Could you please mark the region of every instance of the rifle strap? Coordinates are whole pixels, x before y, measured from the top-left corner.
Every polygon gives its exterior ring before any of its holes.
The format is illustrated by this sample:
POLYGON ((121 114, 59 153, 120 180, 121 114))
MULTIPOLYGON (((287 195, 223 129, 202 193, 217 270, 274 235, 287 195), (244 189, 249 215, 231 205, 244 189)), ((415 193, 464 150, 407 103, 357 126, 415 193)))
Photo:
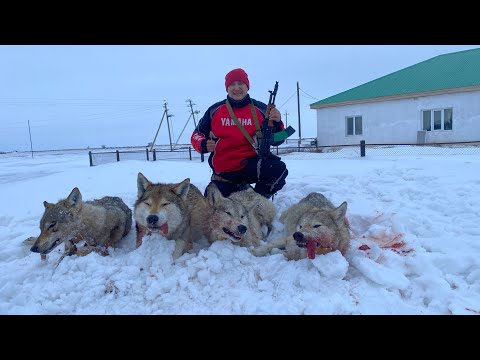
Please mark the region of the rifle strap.
POLYGON ((262 135, 255 108, 253 104, 254 103, 250 103, 250 107, 252 115, 255 125, 256 129, 257 141, 257 145, 251 136, 250 136, 243 126, 239 121, 235 115, 231 106, 227 98, 226 103, 226 105, 230 115, 232 119, 242 133, 250 143, 254 149, 258 152, 259 144, 261 143, 262 135))
POLYGON ((254 106, 252 102, 251 101, 250 106, 256 129, 257 141, 260 146, 262 139, 262 132, 259 123, 256 111, 254 106))

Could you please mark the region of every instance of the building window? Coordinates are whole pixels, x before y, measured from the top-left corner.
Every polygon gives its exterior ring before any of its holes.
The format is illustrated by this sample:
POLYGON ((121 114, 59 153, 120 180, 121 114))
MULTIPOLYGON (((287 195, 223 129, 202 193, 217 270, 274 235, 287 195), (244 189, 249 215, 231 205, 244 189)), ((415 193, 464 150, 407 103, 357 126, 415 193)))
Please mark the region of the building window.
POLYGON ((427 131, 436 130, 453 130, 453 108, 445 108, 447 109, 423 110, 422 113, 422 129, 427 131))
POLYGON ((423 111, 423 130, 430 131, 431 131, 431 112, 429 111, 423 111))
POLYGON ((452 109, 444 109, 444 130, 452 130, 453 119, 452 116, 452 109))
POLYGON ((362 135, 362 116, 352 116, 346 118, 346 134, 347 136, 352 135, 362 135))

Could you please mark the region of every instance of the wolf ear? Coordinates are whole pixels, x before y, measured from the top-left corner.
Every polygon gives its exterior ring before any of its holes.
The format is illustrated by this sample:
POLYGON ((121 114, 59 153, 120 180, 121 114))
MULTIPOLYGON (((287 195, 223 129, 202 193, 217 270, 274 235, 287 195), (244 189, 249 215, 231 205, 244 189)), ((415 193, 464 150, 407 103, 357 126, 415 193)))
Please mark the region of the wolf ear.
POLYGON ((151 185, 151 182, 140 172, 139 171, 137 178, 137 184, 138 198, 140 198, 143 194, 147 188, 147 187, 151 185))
POLYGON ((185 201, 187 197, 188 193, 190 189, 190 178, 188 178, 186 179, 180 183, 174 186, 171 190, 183 200, 185 201))
POLYGON ((215 184, 216 183, 212 183, 207 186, 207 197, 208 203, 212 206, 223 198, 223 195, 215 184))
POLYGON ((51 203, 49 203, 46 201, 43 202, 45 209, 50 209, 54 207, 55 205, 51 203))
POLYGON ((343 223, 344 221, 347 209, 347 202, 343 202, 339 207, 334 210, 334 218, 337 223, 343 223))
POLYGON ((82 196, 78 188, 76 187, 75 187, 67 198, 68 205, 72 207, 77 207, 82 201, 82 196))

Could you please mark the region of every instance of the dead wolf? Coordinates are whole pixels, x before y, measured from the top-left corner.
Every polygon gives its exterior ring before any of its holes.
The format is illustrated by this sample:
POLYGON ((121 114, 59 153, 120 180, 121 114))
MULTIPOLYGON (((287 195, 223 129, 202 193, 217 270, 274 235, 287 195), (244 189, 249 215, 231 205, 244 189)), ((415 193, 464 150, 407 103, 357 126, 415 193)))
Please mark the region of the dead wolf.
POLYGON ((138 173, 137 182, 138 198, 134 206, 134 215, 137 233, 136 242, 137 247, 141 245, 143 236, 158 232, 170 240, 175 240, 175 249, 173 255, 174 260, 193 247, 193 242, 202 236, 201 221, 201 217, 204 212, 207 205, 206 200, 196 186, 190 183, 190 179, 188 178, 179 183, 151 183, 142 173, 138 173))
POLYGON ((54 204, 44 201, 45 210, 40 222, 41 233, 34 242, 30 250, 41 254, 42 258, 60 244, 65 243, 66 254, 70 255, 74 254, 85 255, 92 251, 97 251, 104 255, 108 254, 106 247, 115 247, 121 239, 129 233, 132 225, 132 211, 121 198, 108 196, 91 201, 82 201, 82 194, 76 186, 67 198, 54 204), (85 246, 77 249, 76 244, 85 239, 85 246))
POLYGON ((283 212, 280 217, 280 221, 285 225, 285 238, 263 245, 252 251, 253 255, 260 256, 266 255, 269 251, 283 253, 288 259, 295 260, 302 259, 307 257, 314 258, 316 254, 325 254, 332 251, 338 250, 344 255, 350 244, 350 236, 347 222, 345 217, 347 209, 347 202, 343 202, 340 206, 336 207, 323 195, 317 192, 313 192, 283 212))
POLYGON ((228 197, 224 197, 218 188, 214 183, 210 183, 207 188, 207 196, 208 206, 203 215, 202 228, 205 236, 210 244, 218 240, 229 240, 238 245, 246 247, 254 246, 258 246, 263 238, 262 227, 262 222, 270 221, 275 216, 267 213, 260 221, 256 214, 260 206, 261 208, 261 198, 268 201, 260 195, 250 194, 243 191, 233 194, 228 197))
POLYGON ((238 201, 248 209, 253 207, 253 211, 252 215, 258 220, 261 226, 267 226, 267 231, 266 236, 268 236, 272 230, 273 226, 272 224, 274 219, 276 215, 276 210, 273 204, 273 202, 268 200, 268 199, 254 191, 253 188, 248 188, 247 190, 234 192, 228 198, 238 201))

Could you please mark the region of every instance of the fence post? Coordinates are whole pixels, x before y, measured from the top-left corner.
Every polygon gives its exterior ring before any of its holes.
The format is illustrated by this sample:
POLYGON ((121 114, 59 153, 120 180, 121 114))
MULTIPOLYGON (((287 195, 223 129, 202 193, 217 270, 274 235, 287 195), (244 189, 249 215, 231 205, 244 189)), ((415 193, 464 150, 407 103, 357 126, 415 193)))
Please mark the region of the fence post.
POLYGON ((90 150, 89 152, 89 158, 90 166, 93 166, 92 152, 90 150))
POLYGON ((189 158, 191 162, 192 159, 191 148, 190 145, 188 149, 189 151, 189 158))
POLYGON ((146 158, 148 162, 149 160, 149 152, 147 147, 146 149, 146 158))
POLYGON ((360 143, 361 157, 364 157, 365 155, 365 140, 361 140, 360 143))
POLYGON ((204 153, 201 153, 200 158, 201 156, 201 162, 204 162, 204 153))
POLYGON ((153 161, 156 161, 156 149, 153 149, 153 161))
POLYGON ((120 161, 119 150, 116 150, 117 163, 118 162, 120 161))

